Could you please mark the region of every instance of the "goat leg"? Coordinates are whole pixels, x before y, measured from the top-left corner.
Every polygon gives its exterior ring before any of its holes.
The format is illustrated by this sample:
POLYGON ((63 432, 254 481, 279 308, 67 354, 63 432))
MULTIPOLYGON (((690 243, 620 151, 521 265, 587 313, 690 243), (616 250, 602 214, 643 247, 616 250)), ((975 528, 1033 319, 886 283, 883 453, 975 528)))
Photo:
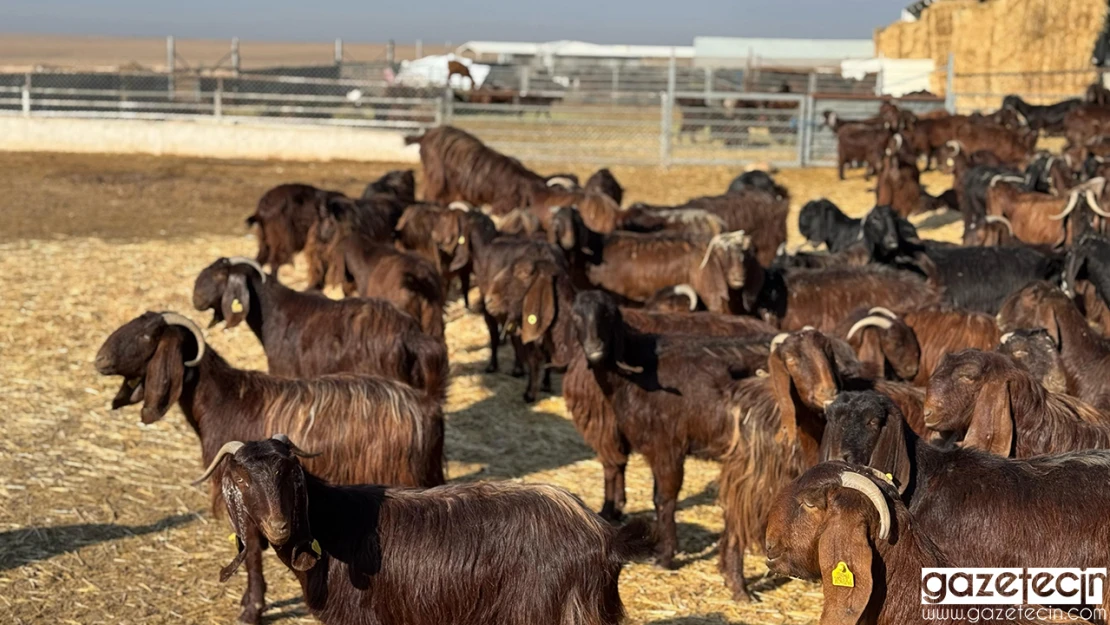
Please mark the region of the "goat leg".
POLYGON ((627 461, 616 464, 603 462, 605 499, 599 515, 604 519, 611 522, 618 522, 623 516, 623 511, 625 504, 625 473, 627 465, 627 461))
POLYGON ((527 367, 528 378, 527 381, 527 387, 523 397, 526 403, 531 403, 535 402, 538 396, 538 389, 541 377, 541 367, 544 361, 542 350, 534 344, 522 345, 522 351, 527 367))
POLYGON ((739 603, 750 603, 752 600, 743 575, 744 546, 739 544, 734 527, 730 527, 731 523, 726 514, 724 531, 722 533, 719 545, 720 558, 719 567, 727 585, 733 593, 733 600, 739 603))
POLYGON ((654 481, 654 502, 657 518, 658 535, 660 539, 656 549, 657 563, 661 568, 672 570, 674 554, 677 549, 677 533, 675 517, 677 503, 683 480, 684 463, 682 458, 668 458, 651 462, 654 481))
POLYGON ((486 369, 486 373, 493 373, 498 371, 498 350, 500 346, 500 335, 497 320, 487 313, 482 313, 486 323, 490 338, 490 347, 491 353, 489 363, 486 369))
POLYGON ((244 548, 247 553, 244 561, 248 577, 248 584, 241 600, 242 610, 239 617, 239 622, 249 625, 259 625, 265 604, 265 597, 266 585, 263 575, 262 548, 261 544, 262 538, 261 534, 257 529, 244 532, 244 548))
POLYGON ((518 335, 513 335, 510 340, 514 351, 514 362, 513 367, 510 373, 511 377, 522 377, 525 373, 524 363, 525 359, 523 352, 524 346, 518 335))

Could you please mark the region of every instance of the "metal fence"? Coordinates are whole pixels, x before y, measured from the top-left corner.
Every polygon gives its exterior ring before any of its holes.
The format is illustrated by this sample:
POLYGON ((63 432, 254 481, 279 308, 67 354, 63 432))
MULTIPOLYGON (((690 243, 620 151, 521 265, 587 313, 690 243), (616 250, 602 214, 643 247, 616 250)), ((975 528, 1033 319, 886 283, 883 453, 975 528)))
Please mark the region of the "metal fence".
MULTIPOLYGON (((820 75, 791 75, 802 85, 797 93, 746 93, 743 81, 730 83, 734 70, 679 69, 673 63, 664 70, 664 82, 623 83, 621 90, 595 90, 587 84, 538 83, 545 89, 483 89, 469 93, 389 84, 370 71, 362 77, 315 78, 272 74, 204 75, 189 73, 123 72, 119 73, 47 72, 0 74, 0 115, 137 119, 208 119, 240 123, 254 122, 320 124, 415 131, 447 123, 469 131, 497 149, 524 159, 620 164, 738 164, 760 161, 788 167, 835 162, 835 136, 824 126, 823 111, 833 110, 846 119, 873 116, 881 100, 873 95, 816 92, 820 75)), ((923 112, 944 106, 936 98, 909 98, 903 101, 912 111, 923 112)))
POLYGON ((1043 105, 1081 96, 1086 88, 1093 83, 1103 81, 1103 68, 1090 68, 1019 72, 953 72, 950 84, 956 111, 965 114, 980 111, 996 110, 1007 95, 1017 94, 1031 104, 1043 105))

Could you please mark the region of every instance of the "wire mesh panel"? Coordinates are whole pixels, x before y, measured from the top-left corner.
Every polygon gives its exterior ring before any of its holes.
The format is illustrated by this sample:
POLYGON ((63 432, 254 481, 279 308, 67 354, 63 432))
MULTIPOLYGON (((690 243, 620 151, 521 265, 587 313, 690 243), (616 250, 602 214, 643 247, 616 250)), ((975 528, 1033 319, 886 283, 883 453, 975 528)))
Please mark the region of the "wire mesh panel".
POLYGON ((660 128, 662 109, 659 96, 643 98, 638 104, 614 104, 566 103, 552 99, 540 101, 517 97, 504 102, 451 102, 445 122, 470 132, 495 149, 523 160, 551 160, 568 162, 621 163, 635 164, 658 163, 660 159, 660 128))
POLYGON ((740 163, 758 161, 766 161, 783 165, 798 165, 800 158, 800 131, 805 102, 804 96, 781 94, 747 94, 721 93, 699 94, 687 92, 677 94, 671 116, 671 127, 667 135, 670 144, 667 157, 668 162, 690 164, 740 163))
MULTIPOLYGON (((876 116, 883 101, 882 98, 861 96, 819 95, 814 96, 807 124, 808 145, 804 160, 807 165, 817 165, 826 166, 835 165, 837 161, 837 137, 826 122, 827 115, 834 112, 840 120, 862 120, 876 116)), ((900 107, 919 115, 944 109, 944 99, 925 97, 908 97, 893 101, 900 107)))

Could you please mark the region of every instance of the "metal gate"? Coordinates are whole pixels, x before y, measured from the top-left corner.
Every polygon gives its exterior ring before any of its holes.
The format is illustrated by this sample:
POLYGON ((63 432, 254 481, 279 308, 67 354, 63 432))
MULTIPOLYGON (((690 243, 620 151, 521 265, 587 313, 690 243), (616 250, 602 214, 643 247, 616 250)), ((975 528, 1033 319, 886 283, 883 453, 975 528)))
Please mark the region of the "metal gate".
MULTIPOLYGON (((813 94, 806 125, 808 137, 802 160, 806 166, 835 166, 837 161, 837 136, 826 123, 825 114, 835 112, 838 117, 845 120, 865 119, 877 115, 884 99, 879 97, 813 94)), ((945 102, 942 98, 910 96, 893 101, 902 109, 908 110, 918 115, 945 109, 945 102)))
POLYGON ((806 108, 806 97, 802 95, 698 92, 677 92, 672 102, 664 101, 671 110, 665 111, 661 131, 661 160, 663 164, 736 164, 763 161, 782 166, 797 166, 801 164, 803 150, 802 131, 806 108))

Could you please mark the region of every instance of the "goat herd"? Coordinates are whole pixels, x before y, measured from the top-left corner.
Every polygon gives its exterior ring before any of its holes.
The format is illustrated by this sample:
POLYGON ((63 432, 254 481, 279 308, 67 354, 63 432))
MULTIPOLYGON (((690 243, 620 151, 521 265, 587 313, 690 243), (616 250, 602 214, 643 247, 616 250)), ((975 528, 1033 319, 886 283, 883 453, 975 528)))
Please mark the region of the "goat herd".
POLYGON ((177 312, 146 313, 111 334, 95 359, 99 373, 124 378, 112 408, 142 403, 142 422, 155 423, 176 403, 199 437, 214 509, 226 507, 239 553, 219 574, 224 581, 245 562, 248 580, 240 620, 257 624, 265 603, 261 552, 269 545, 300 582, 308 608, 324 623, 616 624, 624 613, 616 582, 624 562, 653 554, 661 567, 671 566, 677 543, 675 515, 687 455, 717 460, 723 524, 719 569, 737 601, 750 601, 742 560, 748 548, 766 554, 771 573, 823 581, 825 624, 918 622, 921 567, 1106 567, 1110 561, 1110 451, 1110 411, 1110 259, 1100 149, 1110 145, 1091 120, 1110 117, 1102 101, 1074 105, 1061 121, 1070 141, 1067 158, 1033 154, 1030 137, 1053 128, 1051 107, 1008 108, 996 116, 918 119, 888 103, 877 125, 857 121, 840 127, 843 161, 856 135, 881 142, 880 179, 899 181, 892 195, 880 181, 877 206, 861 219, 850 219, 826 199, 806 203, 798 220, 803 236, 829 251, 785 254, 789 192, 764 172, 743 173, 721 196, 695 198, 680 206, 622 205, 622 187, 605 168, 580 186, 574 176, 542 177, 460 130, 442 126, 417 137, 424 173, 423 202, 416 202, 413 172, 390 172, 357 198, 294 183, 265 193, 248 223, 259 227, 258 258, 219 258, 199 274, 192 303, 229 328, 245 322, 266 351, 269 373, 239 370, 208 346, 199 327, 177 312), (514 372, 527 375, 525 402, 551 389, 551 373, 560 370, 567 410, 604 467, 604 504, 598 515, 560 488, 495 482, 444 485, 444 402, 448 371, 443 314, 446 298, 456 293, 487 322, 491 351, 487 373, 498 371, 498 345, 508 337, 516 353, 514 372), (922 240, 906 216, 933 202, 917 185, 917 146, 955 171, 954 205, 963 212, 968 234, 963 247, 922 240), (628 456, 642 453, 653 473, 656 522, 622 521, 628 456), (302 251, 308 259, 310 290, 300 293, 278 283, 278 269, 302 251), (341 286, 348 298, 334 301, 318 293, 325 286, 341 286))

